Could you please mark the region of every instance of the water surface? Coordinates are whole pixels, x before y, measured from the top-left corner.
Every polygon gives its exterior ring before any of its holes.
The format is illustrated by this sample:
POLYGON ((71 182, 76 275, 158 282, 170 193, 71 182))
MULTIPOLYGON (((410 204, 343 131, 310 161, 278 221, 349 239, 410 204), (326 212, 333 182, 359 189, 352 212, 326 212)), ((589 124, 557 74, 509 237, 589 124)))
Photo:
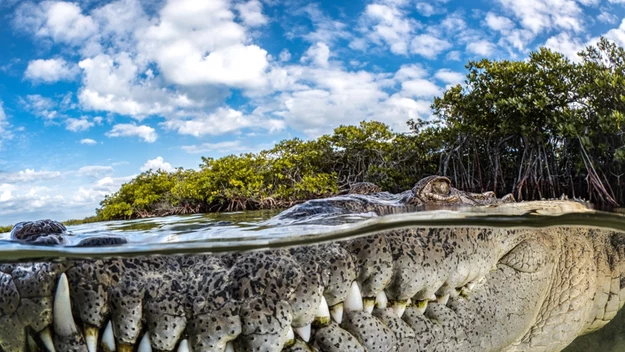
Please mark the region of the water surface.
MULTIPOLYGON (((181 254, 283 247, 315 242, 327 241, 367 234, 374 232, 408 226, 434 227, 439 226, 472 226, 506 228, 540 228, 552 226, 569 225, 609 228, 625 232, 625 214, 589 211, 578 213, 570 213, 565 209, 536 209, 522 208, 502 212, 495 208, 488 208, 457 210, 431 210, 405 214, 378 216, 372 213, 313 217, 300 221, 276 221, 273 217, 277 211, 259 211, 193 215, 120 221, 111 221, 69 226, 68 230, 72 233, 70 245, 88 236, 108 234, 126 237, 130 243, 121 246, 101 248, 55 247, 24 245, 8 241, 9 233, 0 234, 0 261, 17 261, 33 259, 61 260, 65 258, 86 258, 156 254, 181 254)), ((621 312, 610 324, 597 332, 579 338, 564 351, 570 352, 593 351, 625 351, 625 312, 621 312)))

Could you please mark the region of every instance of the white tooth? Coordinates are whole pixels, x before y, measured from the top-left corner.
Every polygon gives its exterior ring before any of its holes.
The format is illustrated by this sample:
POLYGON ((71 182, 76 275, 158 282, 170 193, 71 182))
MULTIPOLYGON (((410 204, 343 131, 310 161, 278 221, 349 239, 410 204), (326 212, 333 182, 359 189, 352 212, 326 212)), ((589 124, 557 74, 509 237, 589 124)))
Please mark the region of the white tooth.
POLYGON ((290 342, 292 342, 295 338, 295 334, 293 328, 290 326, 289 325, 287 332, 286 339, 287 343, 290 342))
POLYGON ((45 327, 42 331, 39 332, 39 336, 42 342, 49 352, 56 352, 52 338, 49 327, 45 327))
POLYGON ((476 283, 474 282, 470 282, 466 284, 466 288, 469 290, 473 290, 474 286, 475 288, 476 283))
POLYGON ((392 307, 396 315, 401 318, 402 317, 404 313, 406 308, 407 302, 403 301, 396 301, 395 303, 394 301, 393 307, 392 307))
POLYGON ((384 291, 382 291, 376 295, 376 306, 381 309, 385 309, 386 308, 388 304, 388 300, 386 295, 384 291))
POLYGON ((31 334, 28 334, 27 337, 28 351, 31 352, 38 352, 40 351, 39 347, 34 339, 31 334))
POLYGON ((307 325, 298 328, 294 328, 295 332, 299 336, 306 342, 309 342, 311 334, 311 324, 307 324, 307 325))
POLYGON ((87 346, 87 348, 89 352, 97 352, 97 348, 98 336, 99 332, 97 328, 90 326, 88 326, 84 328, 85 334, 85 339, 87 346))
POLYGON ((316 314, 316 317, 323 318, 329 318, 330 316, 329 308, 326 300, 324 296, 323 297, 322 295, 321 300, 318 310, 316 314))
POLYGON ((434 294, 432 294, 429 298, 428 300, 431 301, 437 301, 437 296, 434 294))
POLYGON ((53 316, 54 330, 57 335, 64 336, 70 336, 77 333, 78 331, 72 316, 68 282, 65 273, 60 276, 54 299, 53 308, 53 316))
POLYGON ((109 321, 102 335, 102 345, 105 351, 106 352, 111 352, 116 351, 114 335, 113 336, 112 325, 110 321, 109 321))
POLYGON ((363 306, 365 311, 371 314, 375 306, 375 299, 367 298, 363 298, 363 306))
POLYGON ((189 340, 185 339, 181 341, 177 350, 177 352, 190 352, 189 345, 188 346, 188 341, 189 340))
POLYGON ((361 293, 358 284, 354 281, 351 286, 347 296, 344 303, 344 310, 363 311, 363 306, 361 293))
POLYGON ((224 352, 235 352, 234 346, 232 342, 227 342, 227 343, 225 347, 224 352))
POLYGON ((449 294, 445 294, 437 298, 437 302, 440 304, 446 305, 449 299, 450 295, 449 294))
POLYGON ((337 324, 341 324, 343 315, 343 303, 338 303, 330 308, 330 313, 333 319, 337 324))
POLYGON ((137 352, 152 352, 151 341, 150 343, 149 333, 146 332, 141 340, 139 345, 137 349, 137 352))

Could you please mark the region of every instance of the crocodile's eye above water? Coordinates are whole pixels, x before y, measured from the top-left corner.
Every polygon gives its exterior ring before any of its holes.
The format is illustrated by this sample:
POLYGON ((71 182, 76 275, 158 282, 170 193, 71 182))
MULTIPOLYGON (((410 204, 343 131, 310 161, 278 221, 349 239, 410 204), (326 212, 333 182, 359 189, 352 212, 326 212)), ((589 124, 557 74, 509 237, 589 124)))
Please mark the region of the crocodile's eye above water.
POLYGON ((440 180, 434 183, 434 189, 438 194, 443 195, 449 195, 450 191, 450 187, 449 183, 443 180, 440 180))

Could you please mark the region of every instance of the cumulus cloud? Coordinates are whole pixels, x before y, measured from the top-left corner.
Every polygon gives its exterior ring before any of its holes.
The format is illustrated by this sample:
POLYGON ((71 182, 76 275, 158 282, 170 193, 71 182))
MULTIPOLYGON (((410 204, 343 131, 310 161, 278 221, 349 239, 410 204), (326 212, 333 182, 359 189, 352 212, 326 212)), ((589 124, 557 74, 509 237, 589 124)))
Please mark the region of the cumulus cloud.
POLYGON ((91 145, 93 145, 98 144, 96 143, 98 142, 93 139, 87 138, 85 138, 80 140, 80 144, 91 145))
POLYGON ((36 36, 45 38, 49 38, 58 43, 79 44, 97 32, 98 28, 91 17, 83 14, 81 9, 76 3, 59 1, 44 1, 35 5, 35 4, 28 2, 23 3, 16 11, 14 19, 14 25, 18 28, 31 32, 36 36))
POLYGON ((67 118, 65 121, 66 125, 66 129, 73 132, 85 131, 89 129, 93 126, 95 125, 94 122, 88 120, 88 118, 83 116, 79 119, 73 118, 67 118))
POLYGON ((31 182, 48 180, 60 178, 62 176, 60 171, 37 171, 33 169, 26 169, 21 171, 10 173, 0 173, 0 178, 3 182, 10 183, 16 183, 31 182))
POLYGON ((459 84, 463 82, 465 78, 465 75, 461 73, 453 71, 449 69, 440 69, 435 73, 435 77, 440 80, 446 83, 447 84, 454 85, 459 84))
POLYGON ((317 66, 322 67, 328 67, 329 64, 330 50, 327 44, 319 42, 309 48, 302 57, 300 61, 304 63, 309 62, 317 66))
POLYGON ((53 83, 58 81, 71 80, 77 76, 79 72, 78 67, 65 61, 65 60, 61 58, 59 59, 50 59, 46 60, 40 59, 30 61, 25 72, 24 76, 26 79, 48 83, 53 83))
POLYGON ((145 163, 140 169, 142 171, 155 170, 162 170, 167 172, 171 172, 175 170, 170 163, 164 161, 164 159, 160 156, 154 159, 148 160, 145 163))
POLYGON ((243 19, 243 23, 251 27, 261 26, 268 22, 264 15, 262 13, 262 9, 263 7, 259 0, 251 0, 244 3, 239 3, 235 5, 235 9, 239 12, 239 16, 243 19))
POLYGON ((112 130, 106 133, 107 137, 119 137, 123 136, 128 137, 135 136, 139 137, 149 144, 155 142, 158 136, 154 128, 146 125, 124 124, 117 124, 113 126, 112 130))
POLYGON ((111 175, 114 171, 112 166, 93 165, 89 165, 80 168, 76 173, 80 176, 86 176, 94 178, 100 178, 111 175))
POLYGON ((442 92, 440 87, 428 80, 424 79, 418 79, 414 80, 406 81, 402 83, 402 94, 406 96, 415 97, 431 97, 440 95, 442 92))
POLYGON ((145 30, 138 43, 141 52, 157 63, 164 77, 170 82, 181 85, 222 84, 242 88, 256 87, 264 84, 264 73, 268 66, 267 51, 254 44, 247 44, 246 29, 234 21, 234 15, 229 8, 229 2, 225 0, 203 1, 182 0, 178 1, 170 1, 161 9, 159 23, 151 26, 145 30))
POLYGON ((418 25, 416 21, 407 17, 402 9, 392 5, 375 3, 367 5, 365 10, 364 17, 370 27, 369 38, 374 42, 379 44, 384 43, 389 46, 392 53, 399 54, 407 54, 411 35, 413 31, 418 25))
POLYGON ((429 59, 434 59, 441 53, 451 48, 453 46, 447 40, 441 39, 429 34, 421 34, 414 37, 411 42, 411 52, 422 56, 429 59))
POLYGON ((240 130, 240 129, 253 127, 271 131, 280 130, 284 128, 283 122, 275 119, 262 119, 255 116, 245 115, 240 111, 229 108, 218 108, 214 113, 200 115, 194 118, 188 119, 168 120, 161 125, 170 130, 175 130, 180 134, 191 135, 198 137, 205 135, 217 135, 240 130))
POLYGON ((204 143, 197 145, 186 145, 181 147, 185 152, 193 154, 202 153, 206 153, 217 152, 223 154, 227 154, 248 151, 250 148, 242 145, 238 139, 234 141, 228 141, 213 143, 204 143))
POLYGON ((44 118, 48 120, 52 120, 60 116, 57 110, 57 104, 51 99, 38 94, 34 94, 32 95, 27 95, 25 100, 21 101, 25 108, 36 116, 44 118))
POLYGON ((466 45, 467 52, 478 55, 483 56, 489 56, 495 51, 496 47, 494 44, 486 40, 479 40, 466 45))

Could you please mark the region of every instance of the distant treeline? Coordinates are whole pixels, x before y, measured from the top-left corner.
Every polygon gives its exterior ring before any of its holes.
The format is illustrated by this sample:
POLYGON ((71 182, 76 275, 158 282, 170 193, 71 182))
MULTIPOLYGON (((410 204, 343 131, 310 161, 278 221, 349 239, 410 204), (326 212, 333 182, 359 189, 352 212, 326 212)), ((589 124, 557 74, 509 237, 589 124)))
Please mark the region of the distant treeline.
POLYGON ((284 140, 271 149, 257 153, 231 155, 217 159, 203 157, 199 170, 153 171, 144 172, 102 201, 94 219, 105 220, 203 212, 286 207, 305 200, 333 195, 347 189, 350 183, 361 181, 372 182, 393 193, 408 189, 423 176, 437 174, 450 176, 457 188, 474 192, 492 190, 500 194, 512 192, 519 201, 558 197, 562 194, 585 198, 606 207, 625 203, 625 191, 620 178, 625 175, 624 123, 625 117, 625 50, 602 38, 596 46, 589 47, 579 54, 579 62, 572 62, 562 55, 544 48, 530 54, 528 59, 517 61, 492 61, 487 59, 468 63, 465 83, 450 88, 432 102, 434 116, 427 121, 409 120, 409 133, 396 133, 380 122, 363 122, 358 126, 342 126, 335 129, 333 134, 306 141, 298 139, 284 140))

